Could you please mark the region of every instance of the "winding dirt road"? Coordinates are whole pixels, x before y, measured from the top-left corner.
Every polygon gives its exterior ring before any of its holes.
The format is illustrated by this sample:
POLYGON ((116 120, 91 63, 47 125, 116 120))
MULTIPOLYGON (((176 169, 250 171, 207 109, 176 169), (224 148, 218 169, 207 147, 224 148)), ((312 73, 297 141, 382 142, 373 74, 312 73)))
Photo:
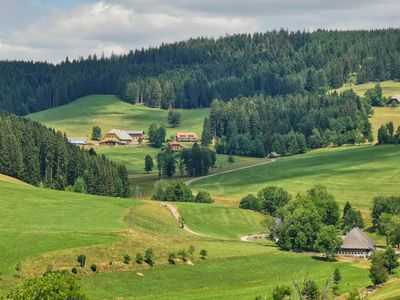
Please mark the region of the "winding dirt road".
POLYGON ((277 159, 273 159, 252 165, 241 167, 234 169, 224 171, 200 177, 196 177, 185 181, 185 184, 188 185, 192 184, 194 182, 208 178, 222 174, 231 173, 240 170, 251 168, 258 166, 263 165, 277 161, 275 160, 277 159))

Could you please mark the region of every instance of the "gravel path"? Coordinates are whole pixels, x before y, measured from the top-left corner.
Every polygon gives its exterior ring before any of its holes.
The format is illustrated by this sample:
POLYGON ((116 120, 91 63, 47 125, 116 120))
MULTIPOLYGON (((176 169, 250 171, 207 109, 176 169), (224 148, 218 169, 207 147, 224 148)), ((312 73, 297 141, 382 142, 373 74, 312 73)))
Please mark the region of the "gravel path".
POLYGON ((250 168, 271 163, 276 161, 276 159, 272 159, 267 161, 266 161, 252 165, 241 167, 234 169, 229 170, 216 173, 200 177, 196 177, 185 181, 185 184, 188 185, 192 184, 194 182, 222 174, 231 173, 236 171, 250 168))

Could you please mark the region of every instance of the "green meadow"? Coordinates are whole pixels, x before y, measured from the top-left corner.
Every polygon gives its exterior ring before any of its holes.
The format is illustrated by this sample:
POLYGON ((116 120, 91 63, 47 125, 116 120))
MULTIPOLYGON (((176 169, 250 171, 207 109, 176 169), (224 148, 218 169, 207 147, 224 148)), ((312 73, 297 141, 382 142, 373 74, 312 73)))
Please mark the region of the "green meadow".
POLYGON ((2 254, 0 290, 5 294, 9 287, 21 280, 42 273, 51 265, 53 269, 69 269, 76 264, 76 256, 83 253, 87 256, 87 264, 96 263, 100 272, 91 274, 88 267, 84 270, 79 269, 81 281, 84 289, 92 299, 132 298, 193 299, 252 299, 256 296, 270 292, 272 286, 283 283, 290 284, 293 276, 300 278, 302 274, 309 273, 322 286, 335 267, 339 267, 347 283, 343 287, 343 292, 368 284, 367 270, 363 264, 343 262, 329 263, 315 259, 308 255, 283 252, 261 241, 251 242, 240 242, 239 237, 244 234, 257 233, 262 229, 259 223, 263 217, 257 213, 213 204, 201 205, 179 203, 178 208, 187 223, 204 236, 193 235, 181 229, 171 214, 161 203, 153 201, 135 201, 131 199, 117 199, 50 190, 7 181, 2 177, 0 181, 0 189, 8 196, 0 198, 0 249, 2 254), (132 257, 150 246, 155 250, 156 267, 152 269, 144 265, 123 264, 122 256, 127 253, 132 257), (176 252, 193 244, 196 249, 191 266, 180 263, 174 266, 166 264, 168 252, 176 252), (198 253, 202 248, 208 251, 208 259, 202 260, 198 253), (13 269, 18 262, 22 265, 22 271, 18 272, 13 269), (145 276, 137 276, 139 271, 145 276))
POLYGON ((400 146, 382 146, 364 145, 362 146, 346 147, 316 150, 297 156, 281 158, 272 163, 238 171, 219 175, 194 182, 192 186, 193 190, 206 189, 215 197, 237 202, 244 196, 250 193, 256 193, 264 187, 274 185, 288 190, 291 194, 302 193, 316 184, 322 184, 327 186, 329 191, 334 194, 341 204, 348 200, 354 205, 363 209, 369 209, 374 196, 398 194, 397 184, 400 171, 399 160, 400 146))
MULTIPOLYGON (((374 88, 376 84, 375 82, 367 82, 369 83, 359 84, 358 85, 352 84, 346 84, 341 87, 340 88, 335 90, 339 93, 344 91, 347 90, 352 90, 360 96, 364 96, 365 92, 370 89, 374 88)), ((400 82, 398 81, 389 80, 387 81, 380 82, 380 83, 382 90, 383 96, 388 97, 395 95, 400 94, 400 82)))
POLYGON ((66 132, 68 136, 75 136, 90 137, 93 126, 97 125, 101 127, 103 134, 114 128, 118 129, 133 130, 147 130, 152 122, 158 122, 166 127, 167 131, 167 137, 173 136, 184 128, 185 131, 190 131, 201 134, 204 119, 208 114, 209 109, 181 110, 181 126, 177 128, 169 128, 167 120, 167 111, 157 108, 150 108, 143 105, 133 105, 122 101, 117 97, 113 95, 92 95, 80 98, 72 102, 62 106, 28 115, 27 117, 63 132, 66 132))

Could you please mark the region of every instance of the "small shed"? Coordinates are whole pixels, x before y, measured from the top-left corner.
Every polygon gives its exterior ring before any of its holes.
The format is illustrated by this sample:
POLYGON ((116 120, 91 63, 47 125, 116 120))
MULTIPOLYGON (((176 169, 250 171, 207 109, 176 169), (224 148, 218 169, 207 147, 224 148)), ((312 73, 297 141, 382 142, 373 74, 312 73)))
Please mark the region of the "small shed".
POLYGON ((359 228, 355 226, 348 234, 342 238, 343 243, 340 249, 337 254, 339 255, 357 257, 368 257, 374 252, 375 248, 375 242, 371 239, 359 228))
POLYGON ((274 152, 269 153, 268 158, 277 158, 281 156, 276 152, 272 151, 274 152))
POLYGON ((88 139, 85 137, 70 137, 72 138, 68 138, 68 142, 71 144, 78 145, 87 145, 88 143, 88 139))
POLYGON ((388 106, 399 106, 400 104, 400 95, 395 95, 391 97, 390 97, 386 104, 388 106))

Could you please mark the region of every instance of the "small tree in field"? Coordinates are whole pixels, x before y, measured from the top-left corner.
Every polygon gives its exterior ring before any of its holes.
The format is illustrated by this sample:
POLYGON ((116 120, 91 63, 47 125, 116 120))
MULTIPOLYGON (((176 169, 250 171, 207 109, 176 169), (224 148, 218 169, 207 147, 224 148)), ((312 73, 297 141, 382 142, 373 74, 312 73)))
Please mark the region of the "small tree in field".
POLYGON ((292 291, 290 287, 285 285, 280 285, 275 287, 274 286, 272 293, 272 299, 275 300, 280 300, 289 299, 292 293, 292 291))
POLYGON ((142 264, 143 260, 144 259, 142 254, 141 253, 137 253, 136 256, 135 260, 137 264, 142 264))
POLYGON ((155 265, 154 264, 154 252, 152 248, 149 248, 145 250, 144 261, 151 266, 155 265))
POLYGON ((191 245, 190 245, 188 249, 189 254, 190 254, 192 257, 195 251, 195 246, 191 245))
POLYGON ((181 120, 181 116, 180 112, 176 110, 171 108, 168 112, 168 123, 173 127, 178 127, 180 124, 181 120))
POLYGON ((92 130, 92 137, 91 135, 92 140, 100 141, 101 139, 102 134, 101 132, 101 128, 98 126, 94 126, 92 130))
POLYGON ((77 257, 77 261, 80 265, 80 267, 84 268, 85 266, 86 260, 86 256, 82 254, 77 257))
POLYGON ((146 155, 145 160, 145 171, 148 172, 152 171, 154 166, 154 163, 152 157, 150 155, 146 155))
POLYGON ((390 274, 392 274, 394 269, 399 266, 398 258, 394 250, 390 245, 385 251, 384 254, 385 262, 385 266, 389 273, 390 274))
POLYGON ((370 274, 369 276, 374 285, 382 284, 386 282, 388 278, 388 271, 385 266, 386 262, 383 252, 375 252, 372 256, 372 262, 370 270, 370 274))
POLYGON ((203 248, 200 252, 200 255, 203 260, 205 260, 205 259, 208 254, 206 250, 204 249, 203 248))
POLYGON ((228 158, 228 162, 232 164, 233 163, 235 162, 234 156, 231 154, 229 154, 228 158))
POLYGON ((123 260, 124 264, 129 264, 131 260, 131 257, 127 254, 126 253, 123 257, 123 260))
POLYGON ((320 230, 317 236, 317 239, 315 243, 315 248, 319 251, 325 254, 326 258, 328 259, 334 257, 335 254, 339 249, 342 244, 342 240, 341 238, 337 236, 336 227, 332 225, 327 225, 329 226, 323 226, 320 230))
POLYGON ((333 276, 333 283, 332 290, 335 295, 339 295, 339 285, 342 279, 340 271, 337 267, 334 271, 333 276))

